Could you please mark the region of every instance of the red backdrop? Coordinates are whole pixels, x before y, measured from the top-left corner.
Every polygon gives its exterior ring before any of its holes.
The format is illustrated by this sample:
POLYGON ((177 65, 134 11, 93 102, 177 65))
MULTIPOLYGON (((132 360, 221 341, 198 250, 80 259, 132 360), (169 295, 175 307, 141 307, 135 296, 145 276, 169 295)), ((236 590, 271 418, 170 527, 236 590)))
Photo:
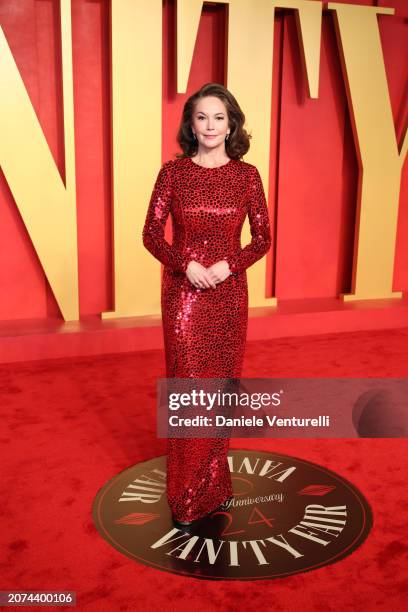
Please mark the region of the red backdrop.
MULTIPOLYGON (((331 11, 324 11, 319 100, 308 99, 302 73, 294 13, 286 10, 276 13, 275 35, 269 200, 277 203, 277 236, 269 257, 270 281, 275 295, 280 299, 331 297, 350 290, 355 207, 358 169, 331 11)), ((112 308, 111 254, 110 227, 111 222, 109 26, 109 0, 72 0, 74 92, 79 255, 80 315, 95 314, 112 308)), ((0 21, 48 143, 62 176, 64 159, 61 102, 59 3, 55 0, 12 0, 0 3, 0 21)), ((59 317, 59 311, 5 179, 0 174, 0 320, 59 317)), ((181 96, 175 94, 174 35, 175 1, 165 0, 163 26, 163 162, 176 152, 175 136, 185 99, 207 81, 224 82, 224 33, 225 5, 204 6, 187 92, 181 96)), ((347 0, 347 3, 395 7, 395 15, 380 15, 378 19, 397 138, 400 144, 406 118, 406 59, 408 50, 405 22, 408 18, 408 3, 404 0, 347 0)), ((402 176, 393 290, 408 290, 408 221, 407 174, 406 167, 402 176)), ((135 228, 135 240, 141 239, 135 228)))

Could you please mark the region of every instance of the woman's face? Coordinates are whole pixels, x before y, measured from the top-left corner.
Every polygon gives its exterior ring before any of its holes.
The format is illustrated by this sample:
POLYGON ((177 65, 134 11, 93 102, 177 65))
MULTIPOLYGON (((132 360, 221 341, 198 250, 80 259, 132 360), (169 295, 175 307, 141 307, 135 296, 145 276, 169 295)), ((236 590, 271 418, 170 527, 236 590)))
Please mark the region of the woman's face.
POLYGON ((227 110, 224 104, 218 97, 212 96, 208 96, 197 100, 192 119, 192 130, 196 135, 199 147, 210 150, 221 147, 225 150, 225 140, 226 136, 229 131, 227 110))

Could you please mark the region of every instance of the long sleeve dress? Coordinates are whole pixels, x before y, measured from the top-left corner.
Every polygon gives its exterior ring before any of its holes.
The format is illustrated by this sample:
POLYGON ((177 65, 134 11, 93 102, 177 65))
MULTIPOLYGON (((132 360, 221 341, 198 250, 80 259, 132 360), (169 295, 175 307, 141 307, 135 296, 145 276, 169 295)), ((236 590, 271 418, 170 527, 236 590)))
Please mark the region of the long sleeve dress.
MULTIPOLYGON (((256 166, 246 162, 232 159, 222 166, 210 168, 199 165, 188 156, 166 161, 161 167, 153 189, 143 230, 143 244, 164 266, 161 290, 161 304, 167 378, 240 378, 245 348, 248 317, 248 293, 246 269, 266 254, 271 244, 271 233, 267 205, 261 178, 256 166), (189 261, 194 260, 207 267, 223 259, 228 262, 232 274, 214 288, 195 288, 185 274, 189 261), (247 215, 250 223, 251 242, 242 249, 240 239, 242 227, 247 215), (172 220, 173 238, 171 246, 164 238, 165 223, 170 213, 172 220)), ((232 485, 227 460, 229 438, 205 439, 169 438, 167 442, 167 499, 173 515, 178 521, 191 521, 203 517, 224 502, 232 494, 232 485)))

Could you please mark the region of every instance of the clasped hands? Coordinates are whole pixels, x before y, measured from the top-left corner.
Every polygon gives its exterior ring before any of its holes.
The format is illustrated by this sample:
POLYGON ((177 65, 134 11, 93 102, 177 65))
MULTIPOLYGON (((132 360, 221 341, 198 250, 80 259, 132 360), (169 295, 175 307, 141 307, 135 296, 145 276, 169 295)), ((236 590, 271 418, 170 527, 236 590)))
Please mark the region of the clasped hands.
POLYGON ((217 284, 224 281, 231 273, 228 262, 225 260, 221 260, 206 268, 198 262, 191 260, 186 270, 186 275, 189 280, 195 287, 202 288, 216 288, 217 284))

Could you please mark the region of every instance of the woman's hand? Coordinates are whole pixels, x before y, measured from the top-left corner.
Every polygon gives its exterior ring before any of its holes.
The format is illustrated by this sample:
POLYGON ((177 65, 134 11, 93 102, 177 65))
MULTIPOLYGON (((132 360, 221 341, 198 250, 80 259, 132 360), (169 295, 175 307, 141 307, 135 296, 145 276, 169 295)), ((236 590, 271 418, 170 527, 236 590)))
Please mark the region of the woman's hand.
POLYGON ((231 273, 229 267, 228 262, 224 260, 217 262, 208 268, 206 268, 196 261, 192 260, 187 267, 186 273, 187 277, 194 286, 201 288, 216 288, 216 285, 225 280, 231 273))
POLYGON ((224 281, 225 279, 229 277, 231 273, 228 262, 225 260, 221 260, 206 269, 210 274, 212 278, 217 284, 224 281))
POLYGON ((186 271, 186 275, 189 280, 195 287, 202 288, 216 288, 216 284, 214 275, 207 269, 198 262, 193 260, 189 262, 186 271))

